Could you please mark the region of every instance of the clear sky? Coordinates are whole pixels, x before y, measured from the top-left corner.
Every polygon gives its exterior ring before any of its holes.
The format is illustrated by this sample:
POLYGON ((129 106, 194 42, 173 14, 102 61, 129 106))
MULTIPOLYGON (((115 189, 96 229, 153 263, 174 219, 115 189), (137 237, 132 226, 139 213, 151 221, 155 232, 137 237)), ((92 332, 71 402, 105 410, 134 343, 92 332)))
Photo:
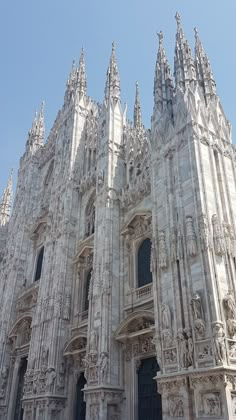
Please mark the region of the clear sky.
POLYGON ((176 27, 174 16, 177 10, 181 15, 184 31, 193 50, 194 42, 194 33, 193 29, 196 25, 201 39, 210 59, 217 85, 217 90, 229 120, 236 128, 236 110, 235 106, 236 90, 235 74, 236 68, 235 42, 236 38, 236 0, 230 0, 101 0, 1 0, 0 5, 0 52, 1 56, 0 75, 1 90, 0 111, 0 197, 7 181, 11 168, 14 168, 16 178, 19 158, 23 153, 28 131, 31 125, 35 109, 40 107, 41 101, 45 100, 46 134, 50 130, 59 108, 62 104, 66 83, 73 58, 78 60, 82 45, 85 49, 88 89, 88 95, 101 102, 103 98, 106 71, 110 56, 112 40, 115 41, 121 81, 122 101, 128 103, 128 117, 132 118, 135 87, 135 81, 138 80, 142 105, 143 117, 146 127, 150 126, 150 120, 153 103, 153 87, 154 71, 157 49, 157 31, 162 30, 164 34, 164 44, 173 70, 173 63, 176 27))

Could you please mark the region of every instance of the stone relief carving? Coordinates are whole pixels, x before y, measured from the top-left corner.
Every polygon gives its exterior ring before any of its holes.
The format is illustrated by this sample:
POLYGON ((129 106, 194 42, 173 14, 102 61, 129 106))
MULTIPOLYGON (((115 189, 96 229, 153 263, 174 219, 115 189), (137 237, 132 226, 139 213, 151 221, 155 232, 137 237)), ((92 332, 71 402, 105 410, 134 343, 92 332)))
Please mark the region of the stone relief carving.
POLYGON ((197 245, 196 236, 194 231, 193 222, 192 216, 187 216, 186 219, 186 232, 187 248, 187 252, 189 256, 193 257, 197 255, 197 245))
POLYGON ((3 366, 0 376, 0 398, 4 398, 6 394, 7 383, 8 379, 9 371, 9 367, 5 365, 6 366, 3 366))
POLYGON ((221 403, 220 394, 216 392, 208 392, 202 396, 202 400, 203 410, 204 415, 209 416, 221 416, 221 403))
POLYGON ((224 307, 226 320, 228 332, 230 337, 233 338, 235 337, 236 331, 236 304, 231 290, 229 290, 227 294, 224 296, 223 301, 223 305, 224 307))
POLYGON ((169 411, 170 417, 175 418, 183 418, 184 416, 184 404, 182 398, 178 397, 173 397, 169 398, 169 411))
POLYGON ((222 322, 216 321, 218 322, 216 322, 212 324, 213 328, 213 351, 215 359, 216 364, 219 365, 223 364, 224 361, 226 356, 225 336, 225 332, 224 331, 222 322))
POLYGON ((224 240, 225 238, 226 251, 231 255, 234 257, 236 256, 236 242, 234 232, 232 226, 228 223, 224 222, 223 224, 224 240))
POLYGON ((57 389, 62 390, 64 389, 65 385, 65 373, 66 371, 64 362, 60 362, 62 363, 60 364, 57 376, 57 386, 56 384, 57 389))
POLYGON ((163 332, 162 330, 163 342, 164 348, 172 347, 173 343, 172 325, 171 314, 170 308, 168 304, 163 304, 162 307, 162 315, 161 313, 162 319, 162 324, 163 332))
POLYGON ((213 235, 213 239, 215 254, 221 256, 225 254, 225 244, 223 236, 222 229, 220 223, 216 214, 215 213, 212 217, 213 235))
POLYGON ((98 192, 101 191, 102 187, 103 189, 104 181, 104 171, 102 170, 100 170, 97 176, 97 184, 98 192))
POLYGON ((199 294, 195 293, 192 298, 191 303, 190 302, 192 313, 193 318, 195 333, 196 331, 197 338, 203 338, 205 335, 205 329, 206 329, 204 317, 203 307, 201 298, 199 294))
POLYGON ((206 215, 202 213, 199 218, 199 229, 200 233, 201 249, 204 250, 208 249, 209 245, 209 228, 208 224, 207 217, 206 215))
POLYGON ((158 236, 159 242, 159 267, 163 269, 166 268, 167 268, 168 264, 167 253, 165 237, 165 233, 164 231, 160 231, 159 234, 159 238, 158 236))
POLYGON ((99 420, 99 405, 96 405, 94 404, 90 406, 90 420, 99 420))

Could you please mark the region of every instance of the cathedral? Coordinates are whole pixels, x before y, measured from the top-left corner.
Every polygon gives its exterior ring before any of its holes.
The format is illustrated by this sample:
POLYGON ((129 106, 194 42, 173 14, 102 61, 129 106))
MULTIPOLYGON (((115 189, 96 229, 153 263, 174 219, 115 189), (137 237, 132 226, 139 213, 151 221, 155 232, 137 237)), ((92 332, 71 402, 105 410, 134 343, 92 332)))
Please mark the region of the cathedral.
POLYGON ((120 98, 120 81, 114 43, 106 76, 104 100, 100 104, 88 97, 84 53, 83 49, 78 66, 73 63, 65 91, 64 102, 46 140, 44 136, 44 103, 33 121, 20 162, 14 202, 12 206, 12 173, 3 194, 0 204, 0 420, 165 420, 236 419, 236 150, 232 143, 231 129, 218 96, 211 66, 196 29, 194 56, 184 33, 178 12, 176 16, 177 27, 173 78, 163 45, 163 35, 160 31, 154 79, 154 101, 150 129, 143 126, 138 84, 136 88, 133 121, 128 120, 120 98))

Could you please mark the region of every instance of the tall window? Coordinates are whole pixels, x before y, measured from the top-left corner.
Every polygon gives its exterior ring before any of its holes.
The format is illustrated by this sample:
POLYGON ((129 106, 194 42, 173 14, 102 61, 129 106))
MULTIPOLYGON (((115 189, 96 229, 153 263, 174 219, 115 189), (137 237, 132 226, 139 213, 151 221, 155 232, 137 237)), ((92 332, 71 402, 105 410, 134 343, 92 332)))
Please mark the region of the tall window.
POLYGON ((91 276, 92 272, 92 268, 88 273, 86 279, 85 287, 84 304, 84 311, 87 311, 89 307, 89 291, 91 276))
POLYGON ((138 251, 137 260, 138 285, 138 287, 141 287, 147 284, 152 282, 152 274, 150 269, 151 257, 151 240, 148 238, 143 241, 139 247, 138 251))
POLYGON ((35 276, 34 281, 36 281, 40 279, 41 278, 42 268, 44 252, 44 248, 43 246, 40 250, 39 255, 38 253, 36 268, 35 272, 35 276))

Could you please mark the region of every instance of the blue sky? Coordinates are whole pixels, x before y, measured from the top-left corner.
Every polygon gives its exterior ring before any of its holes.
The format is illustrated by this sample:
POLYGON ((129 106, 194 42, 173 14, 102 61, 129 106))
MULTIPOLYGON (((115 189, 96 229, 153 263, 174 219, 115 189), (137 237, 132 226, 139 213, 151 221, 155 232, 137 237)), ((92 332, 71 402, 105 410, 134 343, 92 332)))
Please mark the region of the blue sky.
POLYGON ((236 109, 235 105, 236 91, 235 75, 236 69, 235 43, 236 37, 236 0, 230 0, 152 0, 121 0, 114 2, 110 0, 39 0, 2 0, 0 6, 0 44, 1 58, 0 75, 1 89, 0 112, 0 197, 3 191, 12 166, 15 172, 14 177, 16 183, 16 179, 19 157, 23 154, 28 131, 31 125, 35 109, 40 107, 41 101, 45 99, 46 133, 48 133, 59 108, 62 104, 66 83, 73 58, 78 60, 82 45, 85 49, 87 74, 88 82, 88 95, 101 102, 103 98, 106 71, 110 55, 112 41, 115 41, 122 88, 122 101, 128 103, 128 116, 132 117, 135 88, 135 81, 139 80, 139 86, 145 125, 149 127, 153 103, 153 87, 154 71, 157 49, 157 31, 162 30, 164 34, 164 44, 173 70, 173 64, 176 24, 174 17, 177 9, 181 15, 184 31, 193 50, 194 42, 194 27, 198 26, 199 34, 210 59, 217 85, 217 89, 226 113, 234 128, 236 124, 236 109))

